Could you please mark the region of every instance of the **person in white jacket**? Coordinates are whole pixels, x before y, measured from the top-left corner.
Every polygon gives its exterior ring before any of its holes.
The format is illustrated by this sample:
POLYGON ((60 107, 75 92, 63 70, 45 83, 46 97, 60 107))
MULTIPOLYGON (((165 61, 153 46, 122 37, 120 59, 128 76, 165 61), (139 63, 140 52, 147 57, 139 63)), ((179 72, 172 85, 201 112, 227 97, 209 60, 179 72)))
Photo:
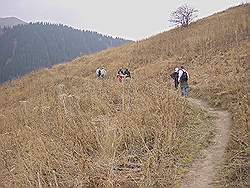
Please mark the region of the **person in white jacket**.
POLYGON ((178 81, 180 84, 181 96, 183 96, 187 97, 188 95, 188 86, 189 88, 188 83, 189 75, 188 73, 182 65, 181 68, 180 68, 178 73, 179 73, 178 81))
POLYGON ((96 76, 99 78, 104 78, 106 76, 107 72, 104 68, 97 68, 96 71, 96 76))

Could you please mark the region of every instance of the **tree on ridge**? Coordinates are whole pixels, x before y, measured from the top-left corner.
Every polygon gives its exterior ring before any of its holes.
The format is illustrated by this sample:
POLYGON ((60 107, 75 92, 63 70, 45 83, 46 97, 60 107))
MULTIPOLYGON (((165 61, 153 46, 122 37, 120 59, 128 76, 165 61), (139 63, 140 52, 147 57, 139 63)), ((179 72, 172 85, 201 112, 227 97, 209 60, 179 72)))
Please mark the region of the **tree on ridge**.
POLYGON ((173 23, 174 25, 178 26, 187 27, 197 16, 197 14, 198 10, 186 4, 183 5, 177 8, 177 10, 176 10, 171 13, 169 21, 173 23))

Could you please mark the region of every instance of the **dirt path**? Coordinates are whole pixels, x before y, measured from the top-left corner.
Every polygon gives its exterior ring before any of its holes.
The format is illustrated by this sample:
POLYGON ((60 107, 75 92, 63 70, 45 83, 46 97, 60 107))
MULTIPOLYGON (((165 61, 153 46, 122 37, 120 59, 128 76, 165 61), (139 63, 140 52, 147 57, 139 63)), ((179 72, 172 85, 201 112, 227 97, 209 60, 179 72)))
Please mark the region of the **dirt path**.
POLYGON ((213 145, 209 146, 206 150, 202 151, 201 157, 195 160, 189 171, 184 178, 182 183, 181 188, 204 188, 213 187, 212 183, 214 178, 216 174, 216 169, 221 162, 222 162, 224 153, 225 153, 225 149, 229 140, 229 133, 231 125, 231 114, 226 111, 216 111, 215 109, 211 108, 201 101, 194 99, 189 99, 189 102, 202 108, 213 114, 216 118, 215 123, 215 127, 216 131, 213 145))

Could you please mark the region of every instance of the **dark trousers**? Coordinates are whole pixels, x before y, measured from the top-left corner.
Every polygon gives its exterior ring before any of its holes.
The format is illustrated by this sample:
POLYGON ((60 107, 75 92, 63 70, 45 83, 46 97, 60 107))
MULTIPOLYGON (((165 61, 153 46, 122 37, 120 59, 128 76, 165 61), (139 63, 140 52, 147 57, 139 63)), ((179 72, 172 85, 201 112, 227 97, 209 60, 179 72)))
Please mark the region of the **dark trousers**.
POLYGON ((174 81, 175 85, 175 88, 177 91, 179 83, 178 80, 176 80, 174 81))

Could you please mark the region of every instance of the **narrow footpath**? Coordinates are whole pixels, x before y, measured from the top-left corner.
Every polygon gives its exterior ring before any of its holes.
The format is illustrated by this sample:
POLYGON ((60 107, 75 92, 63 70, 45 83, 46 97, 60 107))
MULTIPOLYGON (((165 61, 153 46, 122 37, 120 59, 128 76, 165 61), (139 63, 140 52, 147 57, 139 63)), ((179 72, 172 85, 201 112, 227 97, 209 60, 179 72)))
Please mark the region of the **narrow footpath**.
POLYGON ((216 117, 215 124, 215 136, 213 141, 214 143, 203 151, 202 150, 201 157, 196 159, 192 165, 189 171, 184 178, 182 183, 181 188, 206 188, 215 187, 212 185, 216 172, 217 168, 223 160, 224 153, 229 140, 230 128, 232 123, 231 118, 231 114, 226 111, 218 111, 210 107, 202 101, 190 98, 189 97, 189 102, 196 105, 212 114, 216 117))

